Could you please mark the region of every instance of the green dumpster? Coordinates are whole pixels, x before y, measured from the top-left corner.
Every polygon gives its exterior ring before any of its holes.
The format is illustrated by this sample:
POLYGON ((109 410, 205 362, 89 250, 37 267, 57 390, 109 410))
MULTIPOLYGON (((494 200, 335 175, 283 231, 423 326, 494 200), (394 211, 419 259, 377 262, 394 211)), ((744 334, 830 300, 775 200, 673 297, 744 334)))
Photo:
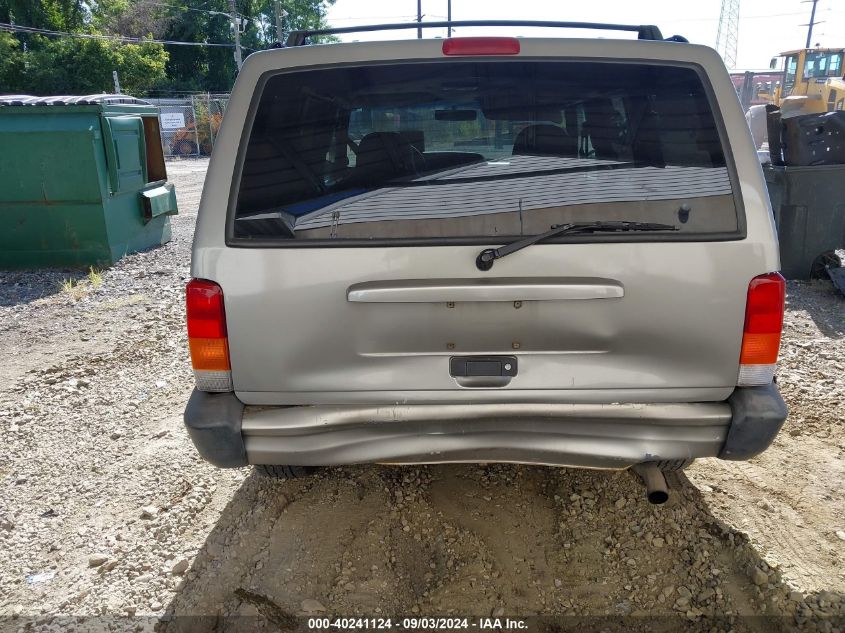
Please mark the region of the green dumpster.
POLYGON ((0 268, 79 267, 111 265, 125 255, 170 241, 171 234, 169 216, 177 213, 174 187, 168 183, 159 132, 158 109, 142 101, 121 95, 95 95, 84 97, 50 97, 0 96, 0 268))
POLYGON ((764 165, 763 169, 767 184, 777 227, 780 246, 781 270, 786 277, 791 279, 824 278, 827 266, 836 267, 841 264, 835 251, 845 247, 845 165, 784 166, 764 165))

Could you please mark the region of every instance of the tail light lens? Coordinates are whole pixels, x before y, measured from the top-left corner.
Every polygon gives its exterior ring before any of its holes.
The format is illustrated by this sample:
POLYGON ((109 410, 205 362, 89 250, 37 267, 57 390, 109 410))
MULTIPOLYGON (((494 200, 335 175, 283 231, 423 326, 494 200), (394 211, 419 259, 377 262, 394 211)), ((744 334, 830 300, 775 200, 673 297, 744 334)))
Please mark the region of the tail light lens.
POLYGON ((442 54, 450 56, 512 55, 520 54, 520 43, 518 39, 511 37, 460 37, 445 39, 442 45, 442 54))
POLYGON ((738 386, 756 386, 769 384, 773 380, 781 339, 785 301, 785 281, 780 273, 770 273, 753 278, 748 289, 738 382, 738 386))
POLYGON ((217 392, 232 391, 232 383, 224 305, 222 288, 217 284, 208 280, 194 279, 189 282, 186 289, 186 303, 189 346, 197 389, 202 391, 217 392))

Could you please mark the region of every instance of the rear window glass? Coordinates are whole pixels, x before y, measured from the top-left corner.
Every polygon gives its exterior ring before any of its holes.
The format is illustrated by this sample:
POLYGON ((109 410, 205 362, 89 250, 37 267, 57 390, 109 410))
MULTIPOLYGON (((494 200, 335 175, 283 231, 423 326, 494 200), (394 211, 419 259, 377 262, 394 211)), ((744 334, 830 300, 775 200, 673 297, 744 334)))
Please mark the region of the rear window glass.
POLYGON ((685 233, 736 233, 737 214, 725 157, 707 95, 697 72, 689 68, 636 64, 534 61, 447 61, 292 71, 269 78, 261 95, 242 166, 234 224, 234 237, 298 240, 497 238, 534 234, 564 222, 629 220, 675 224, 685 233))

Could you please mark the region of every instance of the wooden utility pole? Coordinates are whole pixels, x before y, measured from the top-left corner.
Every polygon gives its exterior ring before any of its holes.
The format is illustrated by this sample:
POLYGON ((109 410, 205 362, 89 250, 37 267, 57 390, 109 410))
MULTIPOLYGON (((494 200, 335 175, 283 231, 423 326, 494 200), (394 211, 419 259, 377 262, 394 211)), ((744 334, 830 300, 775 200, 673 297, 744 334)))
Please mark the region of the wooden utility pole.
POLYGON ((229 0, 230 17, 232 22, 232 26, 234 31, 235 49, 234 55, 238 72, 240 72, 242 65, 242 59, 240 37, 240 20, 236 11, 235 0, 229 0))
POLYGON ((274 0, 275 17, 276 25, 276 36, 277 42, 282 43, 283 41, 283 26, 282 21, 286 13, 281 7, 281 0, 274 0))
POLYGON ((812 7, 810 20, 808 26, 808 30, 806 43, 805 48, 810 48, 812 41, 812 34, 814 25, 816 24, 815 19, 816 9, 818 0, 812 0, 812 7))

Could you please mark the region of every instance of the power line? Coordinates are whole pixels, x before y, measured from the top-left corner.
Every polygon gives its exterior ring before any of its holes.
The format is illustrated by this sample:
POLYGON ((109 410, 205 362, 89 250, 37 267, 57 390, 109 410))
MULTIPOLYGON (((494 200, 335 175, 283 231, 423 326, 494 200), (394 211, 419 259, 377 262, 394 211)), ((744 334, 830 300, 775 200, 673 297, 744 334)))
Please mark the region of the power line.
POLYGON ((353 21, 382 20, 381 19, 396 21, 413 20, 417 19, 415 15, 402 15, 400 16, 393 15, 389 16, 364 16, 340 18, 335 18, 331 20, 332 23, 336 22, 353 21))
MULTIPOLYGON (((805 16, 807 12, 790 12, 788 13, 753 15, 740 15, 740 21, 756 19, 768 19, 791 16, 805 16)), ((720 18, 711 18, 675 18, 667 19, 666 22, 718 22, 720 18)), ((841 14, 845 14, 843 11, 835 11, 828 8, 823 10, 825 15, 832 14, 840 15, 841 14)))
POLYGON ((182 7, 166 3, 158 2, 147 2, 151 5, 165 7, 180 11, 192 11, 201 13, 205 13, 213 15, 219 15, 229 17, 229 14, 224 11, 220 11, 190 7, 182 7))
POLYGON ((232 48, 235 44, 227 43, 193 42, 139 38, 115 35, 106 35, 64 32, 5 23, 0 23, 0 31, 35 34, 56 37, 69 37, 83 39, 93 39, 117 41, 125 43, 135 43, 139 44, 148 43, 158 43, 168 45, 199 46, 214 47, 225 47, 232 48))
MULTIPOLYGON (((361 16, 341 18, 335 18, 331 22, 354 21, 377 20, 385 19, 390 20, 411 20, 416 18, 415 15, 408 14, 404 15, 389 15, 367 16, 361 16)), ((182 7, 162 2, 148 2, 148 4, 170 8, 180 11, 190 11, 230 17, 230 14, 224 11, 197 8, 193 7, 182 7)), ((445 18, 447 16, 433 16, 436 17, 441 17, 445 18)))
MULTIPOLYGON (((203 13, 215 16, 222 16, 228 19, 232 19, 232 15, 237 15, 237 13, 231 13, 224 11, 205 9, 190 7, 178 7, 180 6, 159 2, 149 2, 147 3, 156 6, 165 7, 179 11, 195 11, 193 12, 203 13)), ((257 21, 254 18, 253 21, 257 21)))

